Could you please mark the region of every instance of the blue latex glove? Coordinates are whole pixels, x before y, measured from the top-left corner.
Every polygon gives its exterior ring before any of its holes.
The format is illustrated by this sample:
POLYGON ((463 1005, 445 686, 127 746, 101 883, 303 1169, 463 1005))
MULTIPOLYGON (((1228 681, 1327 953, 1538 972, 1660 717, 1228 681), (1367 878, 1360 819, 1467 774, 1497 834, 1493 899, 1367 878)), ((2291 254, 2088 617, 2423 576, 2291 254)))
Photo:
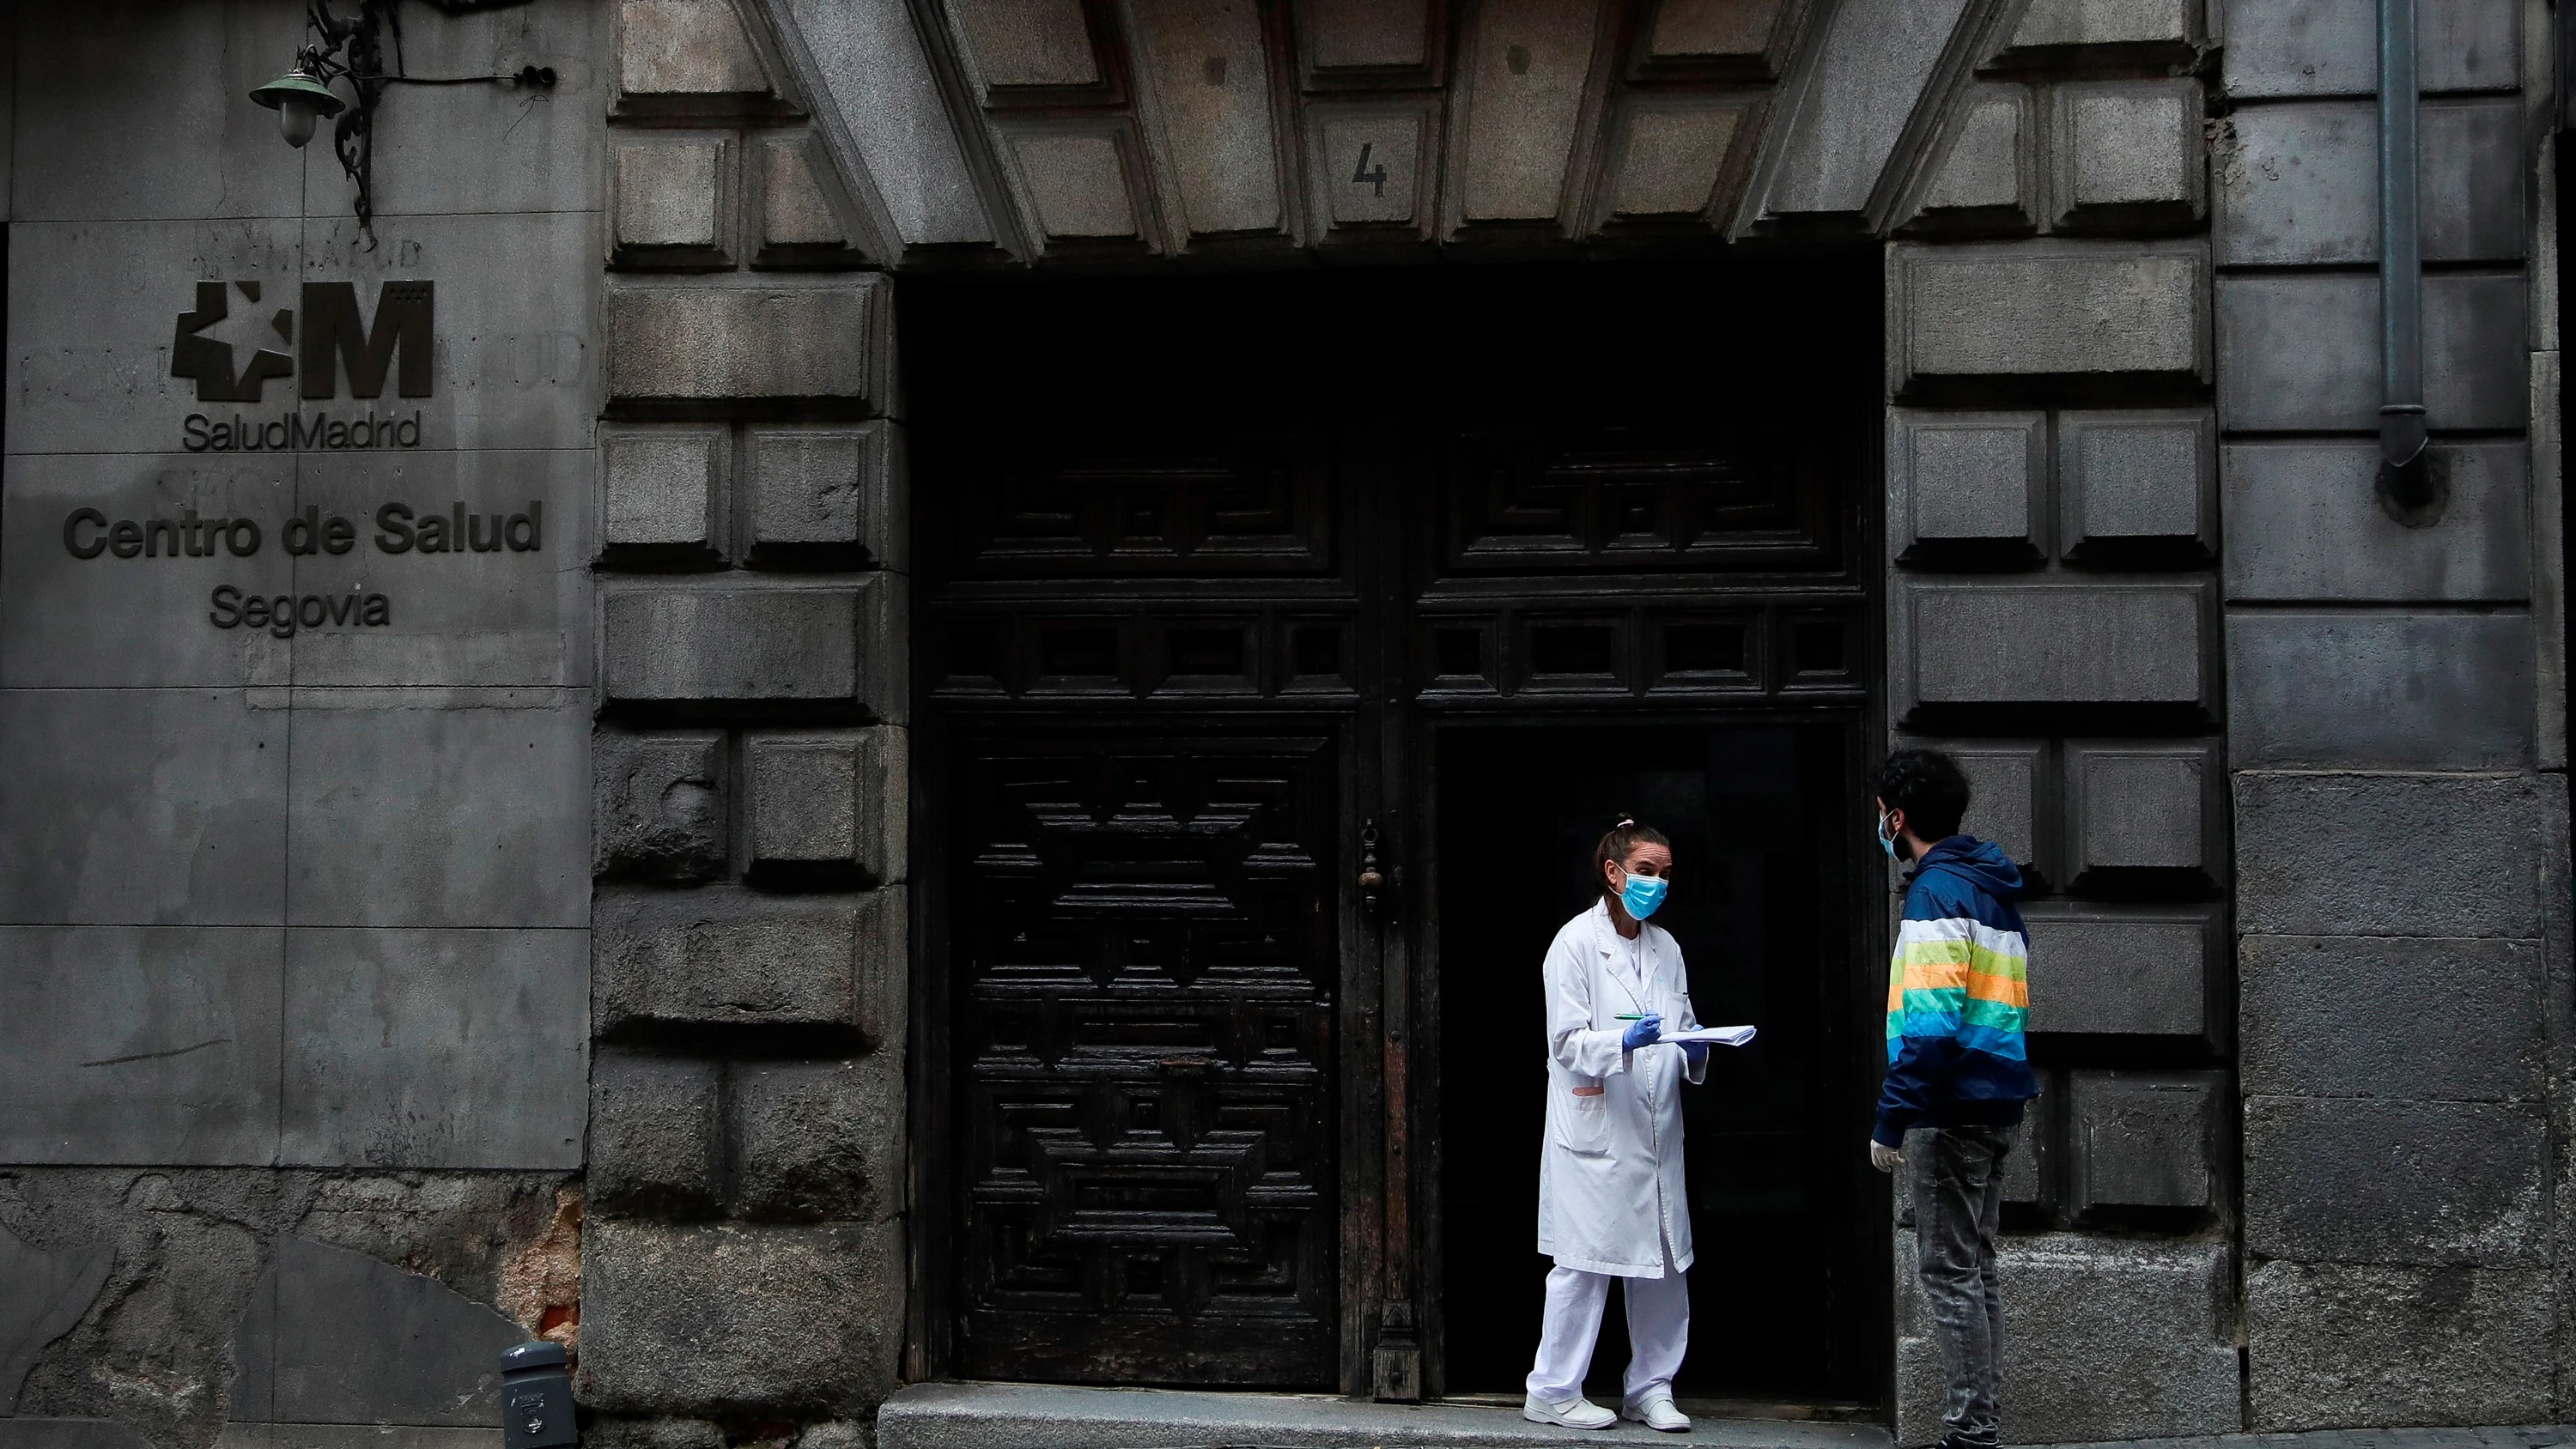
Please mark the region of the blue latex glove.
POLYGON ((1628 1025, 1622 1039, 1623 1050, 1633 1050, 1658 1040, 1660 1036, 1660 1015, 1648 1014, 1628 1025))
POLYGON ((1690 1067, 1697 1068, 1705 1059, 1709 1050, 1709 1044, 1705 1042, 1687 1041, 1676 1043, 1682 1050, 1690 1067))

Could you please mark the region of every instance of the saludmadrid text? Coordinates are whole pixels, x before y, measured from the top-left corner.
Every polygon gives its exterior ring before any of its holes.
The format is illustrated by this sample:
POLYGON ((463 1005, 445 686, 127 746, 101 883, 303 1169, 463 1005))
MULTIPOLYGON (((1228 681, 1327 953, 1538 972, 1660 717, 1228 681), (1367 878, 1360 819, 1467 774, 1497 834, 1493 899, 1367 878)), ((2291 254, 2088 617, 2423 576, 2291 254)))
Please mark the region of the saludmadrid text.
POLYGON ((354 418, 333 418, 326 412, 285 414, 269 419, 249 419, 237 413, 227 418, 192 412, 183 421, 183 447, 191 452, 413 449, 421 446, 422 412, 416 409, 409 417, 364 415, 354 418))

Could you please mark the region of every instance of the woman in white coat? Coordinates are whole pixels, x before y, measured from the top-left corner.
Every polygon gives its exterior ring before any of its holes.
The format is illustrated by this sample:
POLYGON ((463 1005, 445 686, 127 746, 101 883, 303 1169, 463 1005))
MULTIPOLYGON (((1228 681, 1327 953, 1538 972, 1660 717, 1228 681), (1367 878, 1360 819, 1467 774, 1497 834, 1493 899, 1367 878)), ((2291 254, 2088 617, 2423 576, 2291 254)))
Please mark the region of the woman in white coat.
POLYGON ((1662 1028, 1695 1029, 1681 952, 1670 934, 1646 921, 1662 902, 1673 866, 1669 842, 1656 830, 1623 818, 1596 846, 1594 868, 1603 898, 1559 930, 1544 961, 1550 1077, 1540 1179, 1538 1249, 1555 1260, 1547 1281, 1541 1341, 1526 1386, 1525 1419, 1573 1428, 1608 1428, 1624 1416, 1673 1433, 1691 1428, 1672 1402, 1671 1382, 1686 1352, 1689 1309, 1685 1272, 1694 1261, 1683 1162, 1679 1083, 1705 1080, 1706 1044, 1660 1042, 1662 1028), (1632 1353, 1618 1416, 1582 1396, 1611 1280, 1622 1279, 1632 1353))

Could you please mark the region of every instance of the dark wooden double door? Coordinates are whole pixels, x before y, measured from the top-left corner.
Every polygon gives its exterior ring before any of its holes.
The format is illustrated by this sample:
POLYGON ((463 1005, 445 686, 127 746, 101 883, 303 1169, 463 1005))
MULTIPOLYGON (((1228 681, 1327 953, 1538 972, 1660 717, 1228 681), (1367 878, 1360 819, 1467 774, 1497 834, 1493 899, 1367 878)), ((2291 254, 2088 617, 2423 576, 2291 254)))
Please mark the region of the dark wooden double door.
POLYGON ((923 1288, 916 1369, 965 1377, 1312 1388, 1411 1396, 1437 1389, 1437 1167, 1431 764, 1440 727, 1832 707, 1854 712, 1869 648, 1852 478, 1867 451, 1868 296, 1835 273, 1751 278, 1699 269, 1554 269, 1143 282, 915 284, 902 299, 915 454, 922 960, 916 1030, 923 1288))

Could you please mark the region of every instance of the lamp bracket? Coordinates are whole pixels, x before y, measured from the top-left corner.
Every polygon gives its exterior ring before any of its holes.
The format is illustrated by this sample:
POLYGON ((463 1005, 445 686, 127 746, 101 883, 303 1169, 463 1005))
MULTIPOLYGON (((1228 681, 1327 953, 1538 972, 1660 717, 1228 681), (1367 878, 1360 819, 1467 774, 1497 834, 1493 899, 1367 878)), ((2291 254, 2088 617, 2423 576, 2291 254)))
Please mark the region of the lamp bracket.
MULTIPOLYGON (((345 81, 355 100, 335 118, 333 133, 334 151, 355 189, 354 213, 372 243, 372 138, 376 110, 386 88, 394 84, 433 85, 492 84, 551 91, 559 79, 553 66, 526 65, 515 73, 476 76, 426 77, 408 75, 403 55, 399 0, 355 0, 357 10, 343 18, 332 0, 307 0, 307 44, 300 50, 297 65, 326 84, 345 81), (390 41, 391 69, 386 66, 390 41)), ((532 0, 428 0, 435 9, 449 16, 520 7, 532 0)))

